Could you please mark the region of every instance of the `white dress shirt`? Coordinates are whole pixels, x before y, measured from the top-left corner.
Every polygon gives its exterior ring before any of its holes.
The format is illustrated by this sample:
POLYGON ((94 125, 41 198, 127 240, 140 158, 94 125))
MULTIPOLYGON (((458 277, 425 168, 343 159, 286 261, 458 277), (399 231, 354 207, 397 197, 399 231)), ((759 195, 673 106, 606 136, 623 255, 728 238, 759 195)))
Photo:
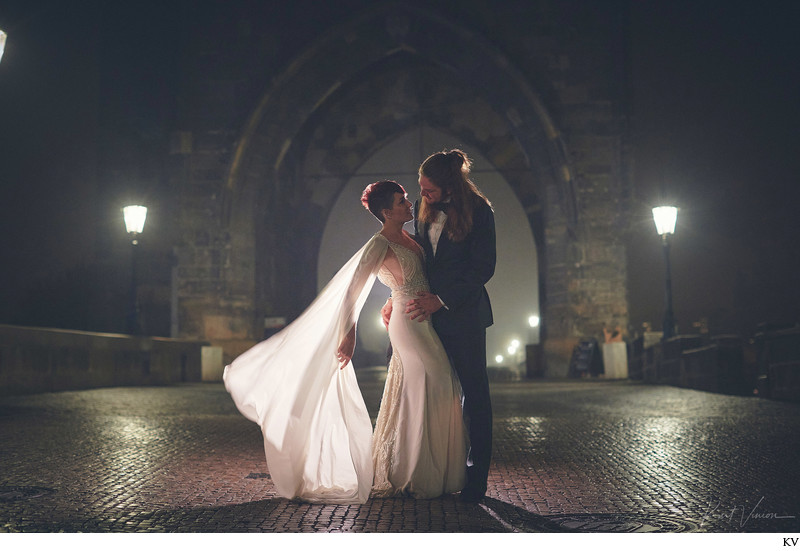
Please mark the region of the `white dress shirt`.
MULTIPOLYGON (((445 212, 441 211, 438 214, 437 218, 430 226, 428 230, 428 236, 435 256, 439 240, 445 224, 447 216, 445 212)), ((442 299, 437 295, 436 295, 443 307, 449 309, 442 299)))
POLYGON ((438 244, 447 216, 445 212, 439 211, 437 218, 429 227, 428 234, 432 247, 434 255, 436 254, 438 244))

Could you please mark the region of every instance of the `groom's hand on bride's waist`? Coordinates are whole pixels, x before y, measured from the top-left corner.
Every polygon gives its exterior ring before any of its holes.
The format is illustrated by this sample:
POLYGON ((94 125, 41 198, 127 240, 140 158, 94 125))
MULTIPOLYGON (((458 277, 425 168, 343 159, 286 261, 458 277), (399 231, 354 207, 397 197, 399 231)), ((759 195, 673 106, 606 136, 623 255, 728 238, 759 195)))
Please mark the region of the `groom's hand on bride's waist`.
POLYGON ((407 304, 406 312, 412 320, 416 320, 421 322, 430 319, 433 313, 441 309, 444 305, 440 298, 436 295, 429 292, 422 291, 417 293, 418 298, 412 300, 407 304))
POLYGON ((393 307, 391 296, 383 306, 381 310, 381 314, 382 320, 387 330, 388 330, 390 320, 393 307))

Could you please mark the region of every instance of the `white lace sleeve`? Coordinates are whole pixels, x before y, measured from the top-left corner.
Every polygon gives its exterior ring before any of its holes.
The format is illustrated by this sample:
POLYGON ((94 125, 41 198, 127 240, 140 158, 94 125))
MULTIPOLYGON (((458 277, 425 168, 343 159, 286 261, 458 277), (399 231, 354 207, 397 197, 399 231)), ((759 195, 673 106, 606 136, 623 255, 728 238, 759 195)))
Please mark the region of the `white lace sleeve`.
MULTIPOLYGON (((368 297, 374 283, 376 275, 387 253, 388 247, 388 241, 377 233, 360 251, 360 255, 355 255, 348 263, 352 262, 355 256, 359 256, 359 261, 352 267, 353 271, 348 287, 343 296, 343 301, 341 309, 341 329, 340 340, 357 321, 361 310, 368 297)), ((337 274, 332 282, 337 278, 337 274)))

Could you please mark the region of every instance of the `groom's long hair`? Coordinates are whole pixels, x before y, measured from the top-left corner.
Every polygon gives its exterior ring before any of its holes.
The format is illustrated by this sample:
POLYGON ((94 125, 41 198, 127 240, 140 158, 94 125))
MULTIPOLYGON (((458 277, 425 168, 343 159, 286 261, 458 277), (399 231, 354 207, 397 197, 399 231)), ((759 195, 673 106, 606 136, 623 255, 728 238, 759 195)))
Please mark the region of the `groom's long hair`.
MULTIPOLYGON (((447 219, 443 230, 451 241, 461 242, 472 229, 474 208, 482 201, 491 207, 491 203, 469 178, 472 162, 462 150, 453 149, 436 153, 428 157, 421 165, 419 169, 419 175, 427 177, 430 181, 442 190, 442 200, 450 198, 450 205, 447 211, 447 219)), ((431 224, 436 220, 439 211, 428 204, 425 200, 420 200, 418 220, 427 224, 431 224)))

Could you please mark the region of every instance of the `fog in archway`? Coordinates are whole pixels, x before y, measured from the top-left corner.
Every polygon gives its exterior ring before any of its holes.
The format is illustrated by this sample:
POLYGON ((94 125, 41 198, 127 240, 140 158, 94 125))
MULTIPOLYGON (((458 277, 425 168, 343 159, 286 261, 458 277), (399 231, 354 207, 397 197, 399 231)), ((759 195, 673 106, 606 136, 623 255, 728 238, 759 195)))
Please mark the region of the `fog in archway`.
MULTIPOLYGON (((323 235, 318 263, 318 290, 322 289, 339 268, 380 228, 380 224, 360 203, 361 193, 368 184, 381 179, 396 179, 406 190, 412 203, 419 197, 417 169, 422 160, 434 152, 455 147, 463 148, 473 161, 473 180, 493 204, 496 221, 498 261, 495 275, 487 286, 494 312, 495 324, 487 331, 487 354, 490 365, 508 365, 524 361, 524 343, 539 343, 538 329, 529 328, 528 320, 531 315, 539 315, 537 256, 533 235, 522 207, 505 179, 479 154, 449 135, 424 127, 399 137, 374 154, 347 183, 330 213, 323 235), (508 345, 515 339, 523 346, 509 359, 508 345), (498 354, 503 355, 502 363, 495 360, 498 354)), ((358 327, 359 350, 354 361, 359 368, 364 363, 384 363, 388 339, 386 331, 380 321, 379 310, 390 294, 388 289, 377 281, 362 311, 358 327)), ((413 234, 413 223, 409 222, 405 228, 413 234)))

